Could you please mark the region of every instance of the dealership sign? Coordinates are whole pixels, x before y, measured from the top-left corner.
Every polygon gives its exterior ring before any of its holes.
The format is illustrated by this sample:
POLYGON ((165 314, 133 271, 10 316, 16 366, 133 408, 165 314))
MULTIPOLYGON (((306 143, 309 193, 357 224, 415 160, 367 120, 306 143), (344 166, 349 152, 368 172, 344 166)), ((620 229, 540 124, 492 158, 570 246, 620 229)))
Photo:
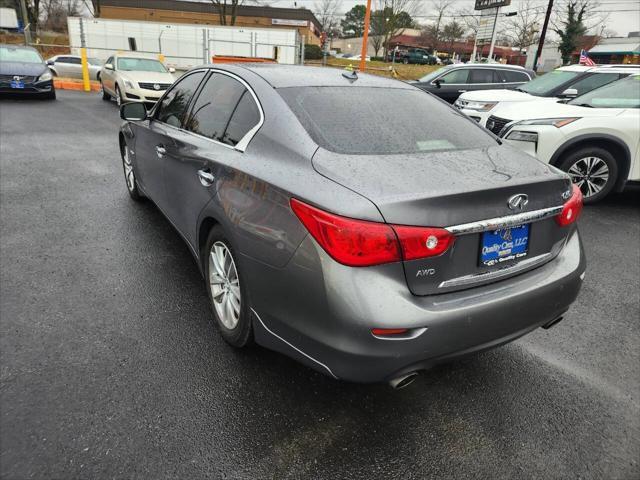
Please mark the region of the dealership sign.
POLYGON ((475 10, 482 10, 492 8, 507 6, 511 4, 511 0, 475 0, 475 10))
POLYGON ((308 21, 306 20, 284 19, 271 19, 272 25, 284 25, 288 26, 307 27, 308 25, 308 21))

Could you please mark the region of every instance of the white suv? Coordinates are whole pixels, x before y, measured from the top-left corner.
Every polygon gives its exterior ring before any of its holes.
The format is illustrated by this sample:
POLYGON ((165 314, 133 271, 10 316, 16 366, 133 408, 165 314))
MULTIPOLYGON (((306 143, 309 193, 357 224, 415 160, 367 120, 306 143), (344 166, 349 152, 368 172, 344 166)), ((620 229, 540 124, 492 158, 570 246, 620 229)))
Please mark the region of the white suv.
POLYGON ((640 181, 640 73, 599 88, 565 103, 539 102, 502 106, 495 109, 494 116, 506 124, 499 135, 508 143, 530 154, 567 172, 583 192, 585 203, 593 203, 605 197, 609 192, 622 190, 627 181, 640 181))
POLYGON ((634 73, 640 73, 640 67, 633 68, 618 66, 609 66, 589 67, 577 65, 573 65, 560 68, 540 76, 512 90, 482 90, 463 93, 454 104, 457 108, 470 117, 497 134, 504 125, 488 125, 487 121, 495 108, 500 105, 537 101, 554 101, 575 97, 634 73))

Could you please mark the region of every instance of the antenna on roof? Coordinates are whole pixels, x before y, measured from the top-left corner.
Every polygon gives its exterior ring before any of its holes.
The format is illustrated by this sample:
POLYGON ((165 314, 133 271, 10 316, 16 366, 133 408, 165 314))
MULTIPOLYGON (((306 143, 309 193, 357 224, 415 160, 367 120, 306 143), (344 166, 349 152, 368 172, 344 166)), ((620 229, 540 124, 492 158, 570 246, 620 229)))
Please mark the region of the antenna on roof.
POLYGON ((348 65, 345 69, 346 71, 342 73, 342 76, 347 79, 351 81, 354 81, 358 79, 357 72, 354 70, 352 65, 348 65))

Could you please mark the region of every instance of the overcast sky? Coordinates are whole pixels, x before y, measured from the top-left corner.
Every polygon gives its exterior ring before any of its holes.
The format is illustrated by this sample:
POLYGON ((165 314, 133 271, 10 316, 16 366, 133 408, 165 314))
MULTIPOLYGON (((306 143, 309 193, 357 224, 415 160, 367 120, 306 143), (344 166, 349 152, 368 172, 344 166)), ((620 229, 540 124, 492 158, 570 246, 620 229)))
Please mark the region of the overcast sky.
MULTIPOLYGON (((609 12, 608 16, 604 24, 607 30, 615 31, 620 36, 627 36, 628 31, 640 31, 640 0, 598 0, 600 6, 596 9, 604 15, 609 12)), ((276 7, 291 7, 295 6, 313 9, 314 5, 319 4, 321 0, 268 0, 263 3, 276 7)), ((427 23, 431 20, 434 13, 432 0, 421 0, 421 9, 417 18, 420 23, 427 23)), ((475 0, 454 0, 449 15, 454 16, 458 10, 472 8, 475 0)), ((339 14, 343 14, 357 4, 365 4, 364 0, 340 0, 339 14)), ((522 0, 512 0, 512 6, 502 7, 502 12, 516 11, 522 0)), ((548 0, 530 0, 540 7, 544 13, 548 0)), ((554 11, 562 4, 562 0, 555 0, 554 11)), ((374 6, 377 0, 372 0, 374 6)))

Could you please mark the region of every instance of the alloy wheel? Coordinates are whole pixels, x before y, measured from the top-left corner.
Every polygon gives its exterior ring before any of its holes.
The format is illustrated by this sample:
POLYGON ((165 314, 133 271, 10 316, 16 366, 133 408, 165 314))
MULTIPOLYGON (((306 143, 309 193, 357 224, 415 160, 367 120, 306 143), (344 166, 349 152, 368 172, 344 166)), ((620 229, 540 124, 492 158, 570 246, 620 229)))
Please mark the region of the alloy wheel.
POLYGON ((123 102, 120 90, 118 86, 116 86, 116 102, 119 107, 121 106, 123 102))
POLYGON ((569 168, 567 173, 571 176, 572 180, 581 190, 585 197, 591 197, 601 192, 609 180, 610 174, 608 165, 602 158, 591 156, 579 159, 569 168))
POLYGON ((209 283, 214 306, 217 315, 223 325, 230 330, 234 329, 238 324, 240 318, 241 306, 241 293, 237 270, 234 260, 230 251, 226 245, 221 241, 217 241, 212 245, 209 257, 209 283))
POLYGON ((125 174, 125 178, 128 190, 132 193, 135 189, 136 185, 135 175, 133 170, 133 166, 130 158, 128 148, 124 146, 122 155, 125 174))

